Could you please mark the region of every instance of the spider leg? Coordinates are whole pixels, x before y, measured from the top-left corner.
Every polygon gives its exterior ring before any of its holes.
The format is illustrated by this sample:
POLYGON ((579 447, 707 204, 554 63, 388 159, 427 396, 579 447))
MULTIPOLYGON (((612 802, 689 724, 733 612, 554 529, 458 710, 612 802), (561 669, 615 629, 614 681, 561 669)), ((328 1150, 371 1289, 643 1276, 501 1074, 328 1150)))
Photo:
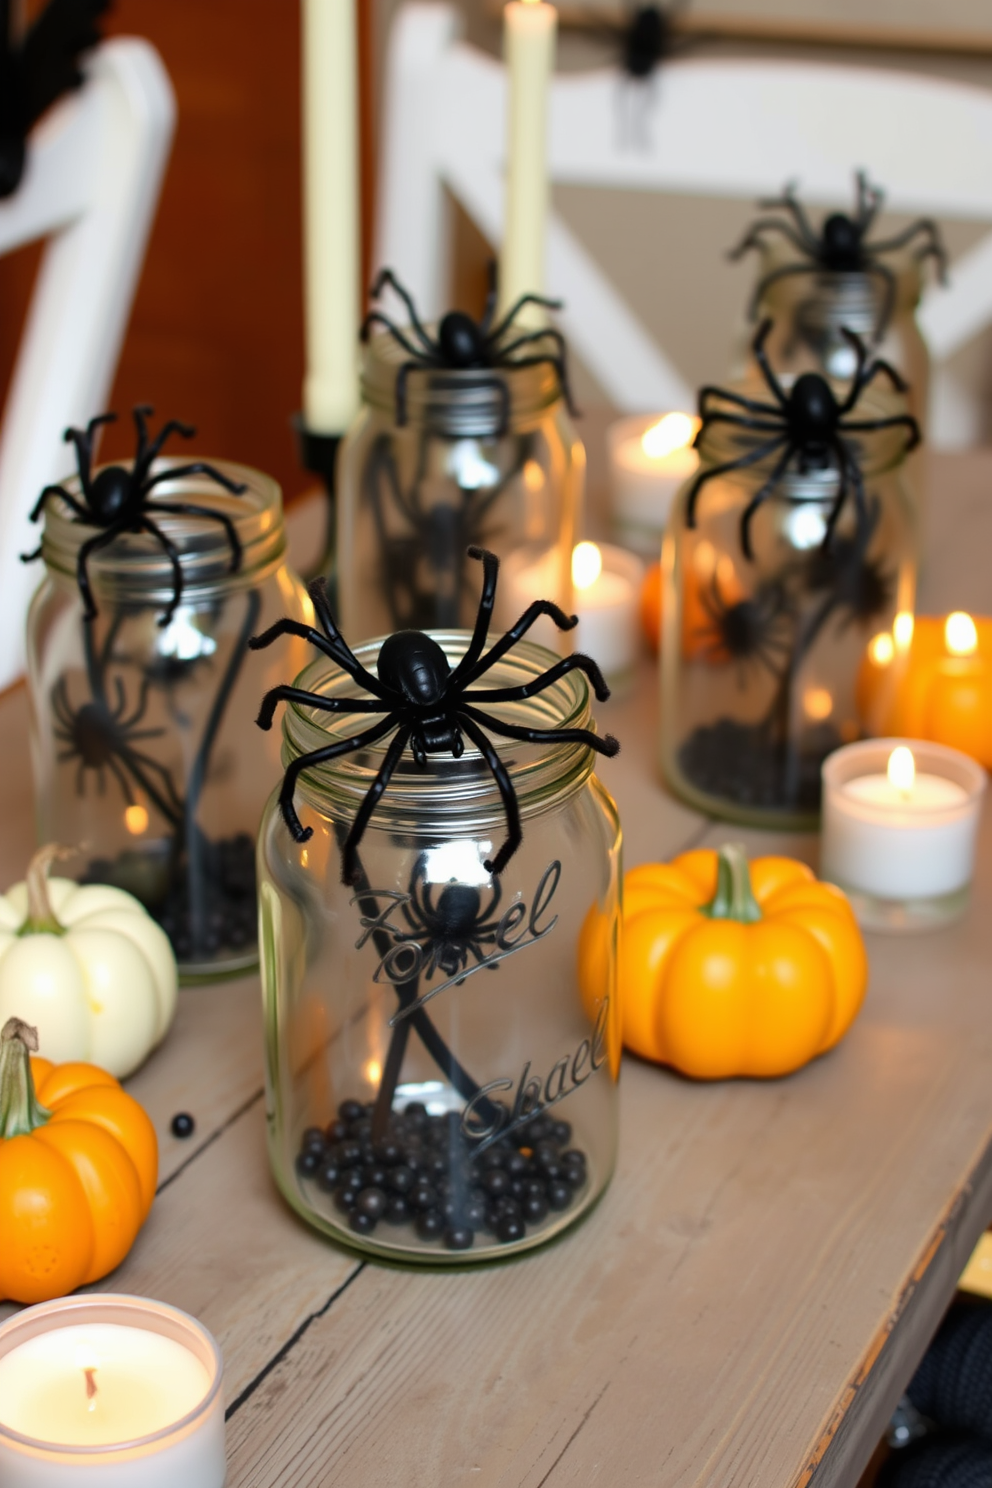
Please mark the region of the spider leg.
POLYGON ((495 702, 525 700, 542 692, 552 685, 564 675, 576 669, 582 670, 589 679, 598 702, 604 702, 610 697, 610 692, 599 667, 592 658, 580 653, 572 655, 562 660, 533 681, 516 686, 464 693, 465 700, 469 702, 495 702))
POLYGON ((510 776, 491 741, 468 713, 459 711, 457 717, 459 722, 481 753, 493 776, 503 804, 507 828, 506 839, 493 859, 484 861, 485 869, 495 877, 500 874, 523 841, 517 800, 510 776))
POLYGON ((686 525, 690 530, 696 526, 695 515, 698 497, 703 485, 712 479, 732 471, 749 467, 778 448, 786 441, 787 435, 784 429, 781 435, 773 439, 762 443, 741 457, 704 470, 695 478, 688 494, 686 506, 686 525))
POLYGON ((179 553, 171 539, 149 517, 145 516, 140 520, 139 530, 144 530, 154 536, 164 549, 171 563, 173 574, 173 595, 158 623, 162 629, 169 624, 181 601, 184 587, 184 578, 179 553))
POLYGON ((818 264, 815 262, 783 264, 760 278, 751 296, 747 310, 748 317, 752 322, 756 319, 763 297, 770 286, 782 279, 803 274, 809 275, 818 272, 818 264))
POLYGON ((762 210, 780 209, 788 212, 795 223, 803 240, 811 251, 818 251, 820 244, 820 240, 797 194, 797 182, 790 182, 786 186, 780 199, 766 199, 758 203, 762 210))
POLYGON ((906 427, 909 431, 909 438, 903 453, 908 453, 918 446, 922 437, 917 420, 912 415, 906 414, 879 419, 869 420, 845 421, 841 427, 842 432, 863 431, 872 431, 899 426, 906 427))
POLYGON ((710 427, 713 423, 720 422, 744 429, 770 433, 775 432, 784 432, 786 427, 785 421, 780 418, 776 421, 745 416, 727 411, 708 411, 703 420, 704 428, 710 427))
POLYGON ((234 573, 240 569, 242 557, 242 546, 232 519, 223 513, 187 503, 165 503, 155 502, 155 510, 170 514, 194 516, 220 524, 225 530, 231 549, 231 558, 229 572, 234 573))
POLYGON ((498 341, 514 321, 522 308, 529 304, 556 311, 563 308, 563 302, 534 293, 525 293, 513 304, 510 309, 490 332, 488 337, 492 343, 498 341))
POLYGON ((322 711, 348 713, 371 713, 384 711, 381 701, 376 699, 336 699, 309 692, 291 685, 281 684, 271 689, 264 695, 256 721, 257 725, 266 732, 271 728, 276 706, 281 702, 295 702, 311 706, 322 711))
MULTIPOLYGON (((140 721, 143 716, 147 706, 148 695, 151 685, 148 677, 143 677, 141 683, 137 702, 133 714, 128 718, 123 718, 123 714, 125 706, 123 692, 120 693, 121 710, 117 717, 121 731, 129 731, 132 726, 140 721)), ((163 730, 156 730, 157 734, 163 730)))
MULTIPOLYGON (((377 299, 387 285, 393 289, 403 302, 410 317, 411 326, 426 349, 432 352, 436 351, 436 347, 422 323, 410 294, 389 267, 381 269, 370 291, 370 299, 377 299)), ((396 333, 396 329, 380 316, 389 329, 396 333)))
POLYGON ((570 742, 583 744, 608 758, 613 758, 619 753, 620 745, 614 736, 608 734, 601 737, 588 730, 580 729, 538 729, 505 723, 482 710, 469 705, 463 705, 458 708, 456 716, 461 719, 463 714, 470 719, 501 735, 521 742, 538 743, 570 742))
POLYGON ((488 268, 488 286, 485 304, 482 317, 479 323, 479 328, 483 335, 489 337, 497 302, 497 267, 495 259, 489 261, 488 268))
MULTIPOLYGON (((743 237, 727 254, 729 261, 738 261, 751 249, 764 247, 762 236, 766 231, 778 231, 802 253, 807 254, 811 252, 811 245, 803 240, 796 228, 791 224, 775 218, 768 217, 758 219, 747 228, 743 237)), ((781 206, 780 201, 769 205, 781 206)))
POLYGON ((751 523, 758 508, 772 493, 784 474, 791 458, 796 451, 796 446, 790 442, 777 462, 768 478, 751 499, 741 516, 740 527, 741 546, 743 555, 752 562, 754 557, 750 536, 751 523))
POLYGON ((877 358, 867 365, 867 355, 863 342, 855 333, 844 327, 840 332, 853 348, 858 359, 856 370, 846 400, 838 407, 838 413, 842 416, 853 409, 864 389, 882 372, 886 375, 896 391, 903 393, 908 392, 908 385, 895 368, 885 359, 877 358))
MULTIPOLYGON (((177 420, 168 420, 147 448, 145 456, 145 470, 149 468, 162 449, 167 440, 174 434, 178 434, 185 439, 193 438, 196 433, 196 428, 177 420)), ((143 410, 134 409, 136 424, 140 412, 151 415, 154 410, 146 405, 143 410)))
POLYGON ((287 767, 280 792, 279 801, 285 823, 294 839, 299 843, 307 842, 312 835, 312 828, 304 828, 295 810, 293 799, 297 778, 304 770, 329 761, 373 743, 398 726, 397 713, 392 713, 385 719, 364 731, 297 758, 287 767))
POLYGON ((932 218, 921 218, 890 239, 873 242, 869 246, 871 253, 890 252, 906 246, 918 235, 924 235, 928 240, 919 257, 933 256, 937 261, 939 277, 942 283, 947 283, 948 256, 937 224, 932 218))
POLYGON ((110 544, 125 529, 119 521, 102 530, 82 544, 77 555, 76 573, 78 586, 84 602, 84 611, 83 620, 88 621, 94 619, 98 613, 91 589, 88 572, 88 560, 92 553, 110 544))
POLYGON ((483 563, 483 583, 472 636, 467 650, 448 678, 447 690, 464 685, 476 676, 476 665, 485 645, 492 617, 495 599, 499 566, 499 559, 490 551, 475 546, 467 548, 468 556, 483 563))
POLYGON ((566 343, 563 334, 553 326, 533 332, 522 334, 508 344, 496 346, 493 337, 488 338, 491 348, 498 353, 500 359, 508 357, 516 350, 523 346, 533 344, 549 338, 554 341, 562 358, 566 353, 566 343))
MULTIPOLYGON (((117 761, 111 756, 106 761, 107 766, 118 782, 125 800, 129 806, 134 804, 134 795, 126 776, 117 761)), ((101 785, 100 794, 103 794, 103 778, 101 770, 101 785)))
POLYGON ((96 432, 102 425, 116 422, 117 414, 111 412, 94 417, 88 422, 85 432, 72 427, 66 429, 63 436, 64 442, 73 444, 76 452, 77 466, 84 493, 88 495, 91 478, 91 468, 94 437, 96 432))
POLYGON ((409 736, 409 729, 401 727, 391 742, 375 779, 366 794, 354 819, 343 849, 342 858, 342 882, 347 886, 353 886, 355 875, 355 855, 367 825, 405 749, 409 736))
POLYGON ((86 523, 92 520, 91 515, 80 501, 68 492, 60 485, 51 485, 45 487, 29 515, 29 520, 37 522, 49 496, 54 494, 60 496, 73 512, 78 519, 86 523))
POLYGON ((897 288, 895 276, 887 266, 870 258, 866 266, 867 273, 881 279, 883 286, 883 299, 874 332, 874 340, 877 344, 883 339, 893 313, 897 288))
POLYGON ((764 347, 773 325, 771 318, 766 318, 759 327, 752 343, 752 351, 770 390, 783 409, 789 404, 787 397, 770 365, 764 347))
POLYGON ((858 224, 862 231, 862 235, 866 234, 884 203, 884 193, 881 188, 871 186, 866 170, 859 170, 856 175, 857 203, 856 211, 858 224))
POLYGON ((781 407, 776 404, 770 404, 741 395, 731 390, 712 385, 704 385, 700 390, 698 396, 698 405, 700 417, 705 419, 710 416, 707 406, 709 398, 718 397, 727 402, 753 413, 774 415, 781 418, 781 407))
MULTIPOLYGON (((248 486, 244 483, 235 482, 207 462, 196 461, 184 465, 176 466, 160 472, 144 482, 144 492, 148 493, 156 485, 164 481, 176 479, 189 475, 204 474, 232 494, 242 495, 248 486)), ((166 510, 163 504, 159 509, 166 510)), ((202 510, 200 515, 207 515, 202 510)))
POLYGON ((337 650, 337 658, 342 668, 374 695, 384 699, 389 699, 388 689, 358 661, 339 630, 331 610, 326 591, 326 583, 322 576, 309 583, 308 592, 316 613, 330 642, 337 650))
POLYGON ((379 325, 386 329, 401 347, 415 359, 418 365, 432 365, 437 355, 437 348, 427 340, 422 348, 413 343, 390 319, 380 312, 373 310, 366 317, 360 329, 360 340, 367 342, 372 325, 379 325))
POLYGON ((544 356, 538 356, 515 359, 512 365, 515 369, 541 365, 549 365, 553 367, 557 374, 561 391, 569 411, 575 417, 579 417, 579 411, 573 398, 565 359, 561 356, 550 354, 544 356))

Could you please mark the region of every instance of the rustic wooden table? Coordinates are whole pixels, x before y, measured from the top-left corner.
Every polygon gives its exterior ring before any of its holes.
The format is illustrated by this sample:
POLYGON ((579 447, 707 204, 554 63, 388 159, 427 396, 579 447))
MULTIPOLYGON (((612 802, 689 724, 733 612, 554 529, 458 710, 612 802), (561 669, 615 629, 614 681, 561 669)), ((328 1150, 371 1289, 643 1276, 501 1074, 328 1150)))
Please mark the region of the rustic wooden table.
MULTIPOLYGON (((921 938, 870 938, 871 986, 863 1014, 836 1052, 786 1081, 698 1086, 629 1059, 623 1072, 620 1164, 607 1196, 587 1220, 547 1249, 502 1264, 429 1273, 366 1262, 310 1232, 287 1208, 270 1180, 265 1151, 258 979, 183 991, 174 1032, 129 1086, 153 1115, 163 1148, 159 1197, 133 1252, 104 1287, 164 1298, 204 1320, 225 1353, 231 1485, 528 1488, 629 1484, 763 1488, 854 1484, 938 1322, 978 1235, 992 1218, 992 816, 985 816, 973 906, 961 925, 921 938), (169 1118, 180 1109, 196 1115, 196 1136, 183 1143, 169 1136, 169 1118)), ((655 685, 647 666, 636 693, 602 713, 625 749, 601 774, 621 805, 628 865, 725 838, 727 830, 678 804, 656 782, 655 685)), ((920 608, 992 610, 990 457, 935 458, 928 557, 920 608)), ((22 868, 32 842, 24 696, 18 689, 0 701, 0 870, 6 883, 22 868)), ((793 851, 816 864, 817 840, 747 834, 752 850, 793 851)))

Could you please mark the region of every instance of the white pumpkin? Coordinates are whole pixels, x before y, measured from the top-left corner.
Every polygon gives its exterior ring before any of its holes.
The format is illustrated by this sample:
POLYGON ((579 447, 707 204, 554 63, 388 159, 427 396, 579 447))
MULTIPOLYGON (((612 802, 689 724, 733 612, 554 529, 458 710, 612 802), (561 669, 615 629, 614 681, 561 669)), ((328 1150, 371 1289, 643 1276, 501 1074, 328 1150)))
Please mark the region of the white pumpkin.
POLYGON ((41 1055, 57 1063, 81 1060, 98 1065, 119 1079, 133 1072, 163 1038, 174 1017, 177 1000, 177 966, 168 938, 136 898, 119 889, 102 885, 79 885, 65 878, 47 878, 48 867, 61 850, 50 845, 39 850, 31 862, 26 879, 0 898, 0 1027, 10 1017, 18 1017, 38 1028, 41 1055))

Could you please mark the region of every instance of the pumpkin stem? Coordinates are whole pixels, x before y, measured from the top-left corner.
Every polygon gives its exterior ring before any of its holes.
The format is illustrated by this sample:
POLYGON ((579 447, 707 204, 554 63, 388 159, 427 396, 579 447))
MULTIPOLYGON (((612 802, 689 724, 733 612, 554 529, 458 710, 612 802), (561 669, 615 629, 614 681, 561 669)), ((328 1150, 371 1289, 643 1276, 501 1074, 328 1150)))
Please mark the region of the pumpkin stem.
POLYGON ((703 906, 702 912, 714 919, 730 919, 746 924, 755 923, 764 916, 753 894, 745 849, 742 844, 726 844, 718 850, 717 883, 716 893, 708 905, 703 906))
POLYGON ((52 1113, 42 1106, 36 1096, 29 1055, 39 1049, 37 1030, 18 1018, 10 1017, 0 1031, 0 1140, 29 1134, 50 1119, 52 1113))
POLYGON ((56 918, 49 895, 48 873, 52 863, 58 859, 73 856, 73 850, 53 843, 39 848, 30 861, 26 875, 28 902, 28 916, 19 934, 51 933, 59 935, 64 933, 64 928, 56 918))

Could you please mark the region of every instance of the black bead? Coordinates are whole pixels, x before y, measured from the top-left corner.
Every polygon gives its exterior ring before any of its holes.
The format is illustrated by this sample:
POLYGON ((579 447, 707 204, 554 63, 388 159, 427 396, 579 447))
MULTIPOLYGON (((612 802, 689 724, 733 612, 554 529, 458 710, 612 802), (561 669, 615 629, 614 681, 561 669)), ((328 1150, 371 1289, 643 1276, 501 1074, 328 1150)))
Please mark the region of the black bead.
POLYGON ((361 1144, 350 1140, 341 1143, 338 1148, 337 1157, 342 1167, 351 1167, 356 1166, 361 1162, 362 1156, 361 1144))
POLYGON ((555 1210, 563 1210, 569 1207, 572 1200, 572 1187, 567 1183, 557 1178, 547 1184, 547 1199, 551 1208, 555 1210))
POLYGON ((386 1210, 388 1201, 385 1193, 379 1187, 370 1187, 362 1189, 357 1195, 356 1210, 376 1220, 382 1217, 386 1210))
POLYGON ((453 1250, 465 1250, 472 1247, 474 1240, 474 1230, 466 1225, 451 1225, 443 1231, 443 1242, 446 1248, 453 1250))
POLYGON ((338 1185, 342 1189, 348 1189, 358 1194, 365 1185, 360 1170, 352 1168, 341 1172, 338 1185))
POLYGON ((585 1184, 587 1175, 585 1165, 571 1164, 562 1168, 561 1179, 573 1189, 579 1189, 585 1184))
POLYGON ((374 1164, 360 1169, 364 1186, 382 1189, 387 1185, 387 1170, 379 1164, 374 1164))
POLYGON ((445 1221, 439 1210, 431 1209, 419 1215, 416 1224, 416 1232, 423 1240, 433 1240, 438 1238, 445 1229, 445 1221))
POLYGON ((342 1121, 350 1124, 364 1117, 364 1107, 358 1102, 354 1100, 344 1100, 338 1108, 338 1115, 342 1121))
POLYGON ((361 1234, 370 1234, 375 1230, 377 1222, 375 1218, 361 1211, 356 1208, 349 1216, 349 1225, 352 1230, 361 1234))
MULTIPOLYGON (((312 1147, 322 1149, 326 1144, 326 1139, 324 1131, 318 1127, 308 1127, 304 1133, 301 1142, 301 1148, 312 1147)), ((174 1124, 179 1118, 174 1118, 174 1124)))
POLYGON ((387 1166, 397 1164, 401 1161, 402 1153, 400 1146, 390 1138, 379 1142, 373 1145, 373 1152, 376 1161, 387 1166))
POLYGON ((318 1169, 316 1175, 317 1186, 324 1192, 332 1192, 341 1180, 343 1175, 337 1164, 332 1161, 323 1163, 318 1169))
POLYGON ((552 1139, 559 1144, 559 1146, 565 1147, 570 1142, 572 1135, 572 1128, 570 1123, 563 1121, 553 1121, 552 1139))
POLYGON ((520 1240, 525 1236, 526 1230, 523 1220, 511 1214, 501 1216, 496 1226, 495 1231, 497 1239, 502 1243, 509 1243, 520 1240))
POLYGON ((420 1131, 426 1126, 428 1119, 426 1107, 421 1102, 411 1102, 406 1107, 403 1114, 409 1131, 420 1131))
POLYGON ((323 1160, 323 1151, 313 1148, 309 1148, 299 1153, 295 1161, 295 1167, 298 1174, 302 1177, 309 1178, 314 1176, 318 1170, 323 1160))
POLYGON ((348 1134, 348 1129, 346 1123, 339 1119, 330 1123, 326 1130, 326 1134, 328 1142, 339 1142, 345 1139, 348 1134))
POLYGON ((398 1195, 389 1198, 383 1218, 389 1223, 398 1225, 408 1223, 412 1216, 412 1212, 405 1198, 398 1195))
POLYGON ((508 1193, 511 1188, 511 1180, 508 1174, 501 1169, 493 1169, 482 1175, 482 1187, 493 1197, 508 1193))
POLYGON ((546 1218, 548 1213, 548 1201, 544 1196, 531 1195, 524 1199, 522 1205, 523 1217, 528 1224, 537 1224, 546 1218))
POLYGON ((470 1197, 463 1208, 461 1216, 466 1225, 474 1229, 481 1228, 486 1219, 487 1209, 485 1202, 478 1198, 470 1197))
POLYGON ((408 1202, 413 1209, 420 1211, 428 1211, 437 1205, 439 1197, 434 1187, 428 1184, 417 1184, 410 1192, 408 1196, 408 1202))
MULTIPOLYGON (((191 1113, 181 1112, 173 1116, 170 1125, 170 1129, 173 1136, 178 1139, 183 1140, 187 1139, 193 1135, 195 1128, 195 1121, 191 1113)), ((308 1145, 306 1139, 309 1133, 304 1135, 304 1145, 308 1145)))
POLYGON ((355 1189, 339 1186, 334 1195, 335 1206, 342 1212, 348 1214, 356 1207, 358 1194, 355 1189))

